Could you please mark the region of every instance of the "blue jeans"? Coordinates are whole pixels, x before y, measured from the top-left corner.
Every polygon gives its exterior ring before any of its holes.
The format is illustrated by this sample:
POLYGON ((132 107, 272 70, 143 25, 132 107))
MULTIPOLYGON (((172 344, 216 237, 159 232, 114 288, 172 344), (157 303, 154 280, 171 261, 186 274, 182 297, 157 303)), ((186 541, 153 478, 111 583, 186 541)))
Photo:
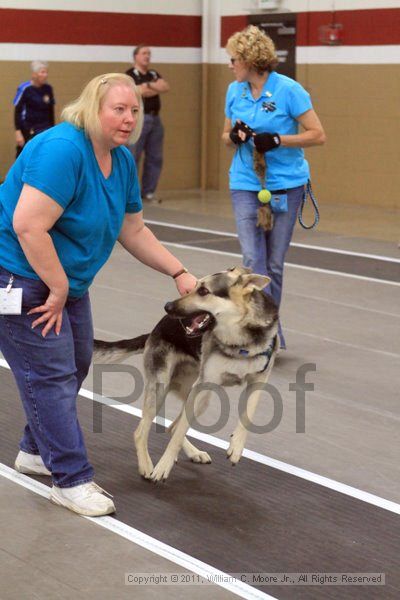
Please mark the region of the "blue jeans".
MULTIPOLYGON (((93 344, 93 330, 90 303, 88 292, 81 298, 68 298, 64 309, 62 327, 58 337, 52 329, 44 339, 41 334, 42 324, 31 330, 31 324, 39 315, 27 315, 29 309, 44 303, 50 291, 43 282, 14 275, 13 287, 23 289, 22 315, 0 315, 0 348, 14 375, 26 414, 27 422, 20 444, 21 450, 33 454, 40 454, 47 468, 52 472, 53 482, 59 487, 72 487, 93 480, 94 471, 88 460, 82 432, 77 417, 76 398, 82 383, 88 372, 91 361, 93 344)), ((0 266, 0 287, 6 287, 11 274, 0 266)))
MULTIPOLYGON (((272 296, 278 306, 280 306, 282 293, 284 261, 292 236, 298 211, 303 197, 304 186, 300 186, 287 191, 288 199, 288 211, 284 213, 274 213, 274 223, 271 231, 265 232, 261 227, 257 227, 257 211, 260 205, 255 191, 231 190, 231 196, 243 258, 243 266, 251 268, 255 273, 270 276, 271 282, 266 291, 272 296)), ((280 326, 279 334, 282 348, 286 347, 284 337, 280 326)))
POLYGON ((145 155, 144 160, 142 178, 142 197, 155 192, 161 172, 163 160, 163 144, 164 130, 161 120, 159 116, 147 114, 144 118, 143 130, 139 139, 135 145, 130 147, 138 168, 143 151, 145 155))

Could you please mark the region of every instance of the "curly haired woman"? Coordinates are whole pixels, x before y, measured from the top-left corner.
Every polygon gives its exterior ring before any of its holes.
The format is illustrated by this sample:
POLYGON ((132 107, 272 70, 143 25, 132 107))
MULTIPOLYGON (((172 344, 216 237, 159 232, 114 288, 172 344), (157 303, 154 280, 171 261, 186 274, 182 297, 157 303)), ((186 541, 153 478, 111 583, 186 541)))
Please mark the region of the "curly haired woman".
MULTIPOLYGON (((223 140, 228 147, 234 147, 235 151, 229 173, 231 197, 243 256, 243 264, 257 273, 270 276, 271 282, 268 291, 279 306, 281 301, 284 261, 291 239, 298 211, 303 197, 304 187, 310 177, 308 164, 304 157, 303 148, 323 144, 326 138, 321 122, 313 108, 309 94, 299 83, 275 71, 278 60, 273 40, 256 26, 250 26, 229 38, 226 48, 230 58, 230 66, 236 79, 227 89, 223 140), (257 215, 260 204, 257 195, 264 183, 278 201, 280 212, 274 212, 273 228, 268 232, 257 226, 257 215), (254 168, 253 157, 254 148, 266 158, 266 181, 262 183, 254 168), (299 124, 302 130, 299 134, 299 124)), ((279 333, 281 348, 287 348, 281 327, 279 333)))

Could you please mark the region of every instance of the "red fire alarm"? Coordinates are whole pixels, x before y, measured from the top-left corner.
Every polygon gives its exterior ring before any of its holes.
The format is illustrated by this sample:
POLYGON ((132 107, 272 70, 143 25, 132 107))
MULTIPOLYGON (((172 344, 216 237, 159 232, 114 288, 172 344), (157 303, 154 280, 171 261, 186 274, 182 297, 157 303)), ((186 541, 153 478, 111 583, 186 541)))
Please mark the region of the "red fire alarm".
POLYGON ((340 45, 343 40, 343 25, 336 23, 332 23, 328 25, 324 25, 319 27, 319 40, 322 44, 329 45, 340 45))

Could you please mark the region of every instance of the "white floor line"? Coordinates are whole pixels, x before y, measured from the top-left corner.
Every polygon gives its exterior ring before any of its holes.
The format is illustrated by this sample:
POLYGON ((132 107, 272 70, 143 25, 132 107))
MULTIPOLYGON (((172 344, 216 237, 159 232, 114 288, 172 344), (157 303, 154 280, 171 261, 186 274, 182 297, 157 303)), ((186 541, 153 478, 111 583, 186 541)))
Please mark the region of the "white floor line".
POLYGON ((323 336, 310 333, 286 327, 285 326, 285 331, 286 331, 307 337, 325 341, 334 344, 355 349, 364 352, 371 353, 375 353, 392 358, 398 359, 400 358, 400 354, 377 349, 372 347, 360 346, 346 342, 341 341, 330 338, 323 336))
MULTIPOLYGON (((220 581, 221 577, 227 578, 227 574, 207 564, 132 527, 114 518, 107 516, 94 518, 81 516, 85 519, 94 523, 167 560, 197 574, 205 579, 215 578, 215 584, 242 598, 250 600, 275 600, 277 599, 236 579, 232 581, 220 581)), ((19 473, 0 462, 0 475, 9 480, 45 498, 49 498, 50 492, 50 487, 19 473)), ((212 586, 209 593, 212 594, 212 586)))
MULTIPOLYGON (((358 257, 384 261, 389 262, 400 263, 400 259, 386 256, 358 252, 322 246, 291 242, 289 246, 339 254, 358 257)), ((197 232, 208 233, 225 237, 231 237, 238 238, 237 233, 201 228, 186 226, 178 224, 146 219, 145 222, 151 225, 155 225, 178 229, 187 230, 197 232)))
MULTIPOLYGON (((283 462, 244 448, 243 456, 253 461, 317 484, 362 501, 400 515, 400 504, 385 499, 356 488, 283 462)), ((141 418, 143 412, 139 409, 96 394, 88 390, 80 389, 80 395, 88 399, 100 402, 106 405, 141 418)), ((229 442, 190 428, 187 435, 192 438, 209 444, 224 450, 228 450, 229 442)), ((172 420, 157 417, 154 421, 167 428, 171 425, 172 420)))
MULTIPOLYGON (((400 504, 388 500, 364 491, 306 470, 272 458, 250 450, 244 449, 243 456, 253 461, 276 469, 341 493, 397 514, 400 514, 400 504)), ((79 395, 87 399, 98 402, 115 409, 135 416, 141 418, 142 414, 141 410, 130 405, 121 403, 116 400, 95 394, 92 391, 81 388, 79 395)), ((188 436, 225 450, 229 447, 229 442, 193 429, 189 429, 188 436)), ((172 420, 157 417, 154 421, 166 427, 170 425, 172 420)), ((3 359, 0 359, 0 367, 9 369, 7 362, 3 359)))
MULTIPOLYGON (((310 333, 291 328, 285 327, 285 331, 298 335, 303 336, 346 347, 361 351, 362 352, 379 354, 385 356, 396 359, 400 358, 400 354, 377 349, 372 347, 360 346, 346 342, 345 342, 324 336, 310 333)), ((95 327, 96 336, 99 334, 106 334, 114 337, 118 336, 124 340, 126 336, 126 332, 120 333, 113 331, 106 330, 101 328, 95 327)))
MULTIPOLYGON (((306 332, 291 328, 285 327, 285 330, 294 334, 307 337, 342 346, 358 350, 362 352, 379 354, 385 356, 396 359, 400 358, 400 354, 386 351, 371 347, 357 345, 327 337, 306 332)), ((126 332, 122 333, 106 330, 101 328, 95 327, 96 337, 99 333, 114 336, 112 337, 118 336, 124 339, 126 335, 126 332)))
POLYGON ((196 250, 202 252, 206 252, 213 254, 237 257, 241 258, 241 254, 225 251, 216 250, 212 249, 184 244, 169 242, 164 241, 160 240, 163 245, 167 245, 179 248, 190 250, 196 250))
MULTIPOLYGON (((396 318, 400 318, 400 313, 393 313, 381 310, 379 310, 355 304, 336 301, 331 299, 318 296, 314 296, 286 290, 286 295, 324 303, 333 305, 381 315, 396 318)), ((109 290, 115 293, 128 294, 126 295, 148 298, 148 294, 108 285, 94 282, 91 286, 91 289, 102 289, 109 290)), ((158 294, 152 289, 152 299, 165 301, 165 294, 158 294)))
MULTIPOLYGON (((108 290, 116 294, 126 294, 133 297, 145 298, 149 302, 149 294, 147 294, 135 291, 107 285, 104 284, 92 283, 89 289, 101 289, 108 290)), ((151 295, 151 300, 159 300, 165 303, 165 294, 159 294, 152 290, 151 295)))
POLYGON ((349 256, 370 259, 387 262, 391 262, 400 264, 400 259, 383 255, 379 255, 371 254, 339 249, 334 248, 330 247, 324 247, 316 245, 311 245, 293 242, 289 245, 296 247, 313 250, 317 250, 323 252, 327 252, 349 256))
POLYGON ((393 313, 381 310, 374 309, 359 305, 350 303, 342 302, 319 296, 309 295, 287 290, 286 293, 285 291, 286 296, 291 296, 304 299, 328 304, 346 308, 354 309, 359 311, 370 312, 376 314, 393 318, 400 318, 400 313, 393 313))
POLYGON ((321 273, 349 278, 377 283, 395 286, 400 288, 400 282, 375 278, 364 276, 343 272, 338 271, 300 265, 285 262, 285 266, 294 268, 304 270, 312 271, 321 273))
MULTIPOLYGON (((292 291, 286 290, 285 295, 294 297, 341 307, 353 309, 362 312, 368 312, 393 318, 400 319, 400 313, 394 313, 375 309, 355 304, 337 301, 319 296, 313 296, 292 291)), ((107 285, 103 284, 94 283, 91 285, 91 289, 102 289, 111 291, 115 293, 128 295, 134 297, 143 297, 148 299, 148 294, 144 294, 139 292, 107 285)), ((152 299, 159 300, 165 302, 165 294, 159 294, 152 290, 152 299)), ((95 328, 101 331, 115 335, 120 335, 117 333, 95 328)))
MULTIPOLYGON (((400 287, 400 282, 393 281, 374 278, 347 273, 338 271, 300 265, 285 262, 285 266, 289 267, 332 275, 350 278, 372 282, 400 287)), ((167 242, 160 240, 165 246, 169 246, 189 250, 193 250, 213 254, 237 257, 241 258, 241 254, 205 248, 170 242, 167 242)))
POLYGON ((238 238, 237 233, 233 232, 221 231, 205 228, 200 228, 171 223, 160 221, 147 219, 145 218, 144 220, 146 224, 161 226, 189 231, 199 232, 204 233, 208 233, 225 237, 231 237, 238 238))
MULTIPOLYGON (((378 419, 389 419, 398 422, 400 426, 400 414, 384 409, 369 405, 364 403, 361 406, 360 402, 350 398, 344 398, 319 391, 318 392, 318 402, 324 400, 328 404, 336 403, 339 404, 347 409, 354 409, 361 412, 371 414, 378 419)), ((357 458, 358 450, 350 450, 357 458)), ((322 440, 327 443, 326 437, 322 440)), ((350 451, 349 447, 347 447, 347 451, 350 451)))

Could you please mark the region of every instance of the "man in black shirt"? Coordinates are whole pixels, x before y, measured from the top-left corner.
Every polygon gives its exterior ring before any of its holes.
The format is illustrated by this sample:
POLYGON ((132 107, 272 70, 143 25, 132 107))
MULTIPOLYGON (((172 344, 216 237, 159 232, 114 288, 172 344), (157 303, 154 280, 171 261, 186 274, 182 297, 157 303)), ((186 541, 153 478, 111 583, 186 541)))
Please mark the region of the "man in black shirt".
POLYGON ((15 126, 15 136, 17 148, 16 157, 20 154, 26 142, 39 133, 53 126, 55 122, 54 117, 54 107, 55 101, 52 87, 47 83, 48 71, 48 63, 40 61, 33 61, 31 64, 32 75, 31 80, 23 83, 18 87, 14 102, 15 110, 14 114, 15 126))
POLYGON ((157 200, 154 195, 161 172, 163 157, 163 143, 164 129, 159 114, 161 106, 160 95, 169 91, 169 85, 156 70, 150 69, 151 51, 148 46, 141 44, 133 52, 133 66, 125 73, 133 78, 141 93, 144 104, 144 121, 142 133, 136 144, 130 148, 138 166, 142 154, 144 151, 144 159, 142 179, 142 200, 153 202, 157 200))

